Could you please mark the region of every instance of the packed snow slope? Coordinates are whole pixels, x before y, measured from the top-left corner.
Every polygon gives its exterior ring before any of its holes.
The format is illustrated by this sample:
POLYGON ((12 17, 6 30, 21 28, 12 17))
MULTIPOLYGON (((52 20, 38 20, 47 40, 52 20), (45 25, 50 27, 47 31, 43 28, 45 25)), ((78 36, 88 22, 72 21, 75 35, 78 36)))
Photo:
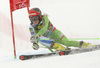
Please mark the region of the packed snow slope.
MULTIPOLYGON (((40 58, 36 59, 32 59, 24 61, 22 61, 18 59, 19 55, 24 54, 31 54, 46 53, 50 52, 48 49, 42 48, 36 51, 32 49, 32 45, 30 42, 30 35, 28 27, 29 27, 30 22, 28 16, 27 9, 25 8, 18 10, 14 11, 13 14, 14 27, 15 39, 15 43, 16 49, 17 59, 14 59, 13 53, 12 32, 10 18, 10 13, 9 0, 2 0, 0 3, 0 68, 32 68, 30 67, 39 68, 78 68, 99 68, 100 66, 100 50, 92 52, 90 52, 79 54, 64 56, 57 56, 40 58)), ((43 14, 47 13, 50 20, 56 28, 60 30, 69 38, 100 38, 100 0, 48 0, 30 0, 30 8, 37 7, 39 7, 42 11, 43 14)), ((90 39, 92 40, 85 40, 83 41, 89 42, 93 44, 100 44, 100 40, 94 40, 90 39)), ((41 43, 40 46, 42 47, 41 43)), ((78 41, 80 41, 79 39, 78 41)))

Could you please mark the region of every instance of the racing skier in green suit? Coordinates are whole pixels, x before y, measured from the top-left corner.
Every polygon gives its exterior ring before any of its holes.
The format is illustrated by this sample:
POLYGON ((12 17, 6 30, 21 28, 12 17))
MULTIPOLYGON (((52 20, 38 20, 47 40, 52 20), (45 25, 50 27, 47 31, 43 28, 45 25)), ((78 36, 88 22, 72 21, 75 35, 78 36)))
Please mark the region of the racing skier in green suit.
POLYGON ((69 41, 65 35, 60 31, 54 27, 48 18, 48 16, 46 15, 42 15, 41 10, 38 8, 32 8, 31 10, 30 8, 29 14, 29 18, 31 22, 29 29, 31 34, 31 38, 30 39, 33 44, 34 49, 36 46, 35 44, 38 44, 38 38, 42 37, 40 36, 46 37, 50 39, 53 39, 49 41, 49 43, 48 42, 48 40, 41 41, 41 42, 46 43, 47 43, 50 45, 48 45, 51 49, 62 50, 67 50, 67 48, 68 47, 72 46, 75 47, 86 48, 91 46, 95 46, 96 45, 92 45, 92 44, 81 41, 80 42, 78 41, 69 41), (64 45, 67 46, 66 48, 65 46, 64 48, 63 44, 64 45))

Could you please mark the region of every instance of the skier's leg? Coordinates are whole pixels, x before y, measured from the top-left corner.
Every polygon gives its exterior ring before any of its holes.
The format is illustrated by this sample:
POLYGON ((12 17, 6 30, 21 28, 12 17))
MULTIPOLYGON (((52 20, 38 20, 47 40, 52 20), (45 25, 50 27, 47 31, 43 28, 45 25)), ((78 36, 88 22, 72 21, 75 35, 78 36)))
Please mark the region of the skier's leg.
POLYGON ((69 41, 65 35, 63 35, 63 33, 56 29, 57 30, 53 31, 49 37, 52 39, 54 39, 55 42, 62 44, 69 47, 70 46, 79 47, 80 43, 81 42, 75 41, 69 41))
POLYGON ((50 38, 55 40, 55 42, 62 44, 69 47, 71 46, 76 47, 86 48, 88 47, 97 46, 90 43, 83 42, 79 41, 81 42, 77 41, 69 41, 66 36, 61 33, 63 32, 60 32, 60 31, 56 29, 54 32, 53 31, 49 37, 50 37, 50 38))
POLYGON ((51 47, 52 48, 58 50, 67 50, 67 48, 63 46, 62 45, 57 43, 53 41, 52 40, 51 47))
POLYGON ((60 43, 63 43, 61 44, 65 45, 69 47, 71 46, 75 47, 79 47, 80 46, 80 42, 78 41, 71 41, 67 40, 66 42, 67 37, 66 36, 64 37, 63 38, 60 43))
POLYGON ((40 40, 39 42, 47 47, 47 48, 59 50, 66 50, 67 48, 51 40, 40 40))

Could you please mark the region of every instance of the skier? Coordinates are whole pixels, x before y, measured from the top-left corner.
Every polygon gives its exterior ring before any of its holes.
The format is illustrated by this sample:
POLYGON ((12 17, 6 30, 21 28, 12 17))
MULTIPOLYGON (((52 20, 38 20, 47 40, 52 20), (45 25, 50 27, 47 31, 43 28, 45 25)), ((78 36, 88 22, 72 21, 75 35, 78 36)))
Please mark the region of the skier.
POLYGON ((67 50, 69 46, 70 47, 71 46, 76 47, 85 48, 93 46, 94 46, 96 45, 92 45, 92 44, 81 41, 69 41, 65 35, 55 27, 53 25, 48 18, 48 16, 46 15, 42 15, 42 13, 40 9, 38 8, 33 8, 29 10, 29 18, 31 22, 29 28, 31 35, 30 41, 33 43, 33 48, 37 50, 39 48, 38 43, 39 40, 41 42, 49 45, 46 45, 52 49, 61 50, 67 50), (38 39, 42 36, 42 37, 46 37, 50 39, 51 40, 40 40, 38 39), (64 45, 66 46, 63 46, 64 45))

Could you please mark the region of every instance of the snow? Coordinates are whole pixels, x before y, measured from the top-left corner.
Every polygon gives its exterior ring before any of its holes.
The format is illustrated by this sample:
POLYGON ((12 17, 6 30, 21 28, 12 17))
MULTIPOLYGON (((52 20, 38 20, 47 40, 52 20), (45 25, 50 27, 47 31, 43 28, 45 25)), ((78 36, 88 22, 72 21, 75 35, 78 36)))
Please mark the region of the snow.
MULTIPOLYGON (((2 0, 2 2, 0 2, 0 68, 28 68, 32 67, 37 68, 60 68, 64 67, 69 68, 98 68, 100 67, 99 62, 100 64, 100 50, 91 52, 84 53, 72 55, 64 56, 58 56, 46 57, 34 59, 27 60, 23 61, 19 60, 19 55, 24 54, 32 54, 45 53, 49 53, 50 51, 48 49, 42 48, 36 51, 32 49, 32 45, 29 40, 30 40, 30 34, 28 28, 28 27, 30 23, 28 16, 27 9, 25 8, 18 10, 17 10, 13 12, 14 22, 15 37, 15 41, 16 49, 17 59, 14 59, 13 52, 13 48, 12 37, 10 19, 10 15, 9 0, 2 0)), ((34 7, 38 7, 42 10, 43 14, 46 13, 48 14, 50 20, 53 24, 55 26, 60 30, 69 38, 100 38, 100 30, 99 32, 100 26, 100 7, 99 9, 100 4, 100 0, 48 0, 50 1, 44 0, 31 0, 30 3, 30 8, 34 7)), ((94 40, 90 39, 92 40, 85 40, 83 41, 89 42, 93 44, 100 44, 100 40, 94 40)), ((42 46, 41 43, 40 46, 42 46)))

